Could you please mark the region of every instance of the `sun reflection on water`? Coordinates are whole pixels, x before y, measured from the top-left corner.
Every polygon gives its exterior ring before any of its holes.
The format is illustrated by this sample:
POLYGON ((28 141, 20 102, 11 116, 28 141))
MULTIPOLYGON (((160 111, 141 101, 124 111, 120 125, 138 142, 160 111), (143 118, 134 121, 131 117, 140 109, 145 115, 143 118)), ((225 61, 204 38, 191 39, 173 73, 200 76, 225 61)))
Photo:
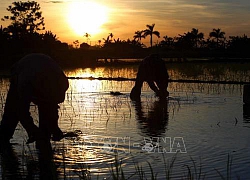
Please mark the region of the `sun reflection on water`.
POLYGON ((104 74, 105 68, 80 68, 73 70, 65 71, 65 74, 69 77, 100 77, 104 76, 104 74))
MULTIPOLYGON (((101 81, 95 80, 89 80, 82 79, 78 80, 74 80, 70 81, 70 90, 68 91, 73 91, 74 93, 91 92, 98 92, 100 88, 101 84, 101 81)), ((103 70, 104 69, 100 68, 94 70, 90 68, 86 68, 84 69, 80 68, 73 71, 65 72, 68 77, 79 77, 83 78, 94 77, 98 77, 103 75, 103 70)))

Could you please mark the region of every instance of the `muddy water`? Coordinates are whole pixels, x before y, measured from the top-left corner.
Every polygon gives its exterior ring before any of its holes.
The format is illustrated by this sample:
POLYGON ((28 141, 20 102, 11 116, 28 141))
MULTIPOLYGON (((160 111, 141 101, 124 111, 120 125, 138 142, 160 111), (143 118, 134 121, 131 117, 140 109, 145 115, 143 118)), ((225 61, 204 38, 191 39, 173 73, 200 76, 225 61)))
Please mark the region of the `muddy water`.
MULTIPOLYGON (((64 132, 78 131, 78 137, 66 138, 60 142, 52 142, 54 153, 53 160, 55 173, 61 179, 77 179, 91 176, 91 179, 113 179, 111 173, 115 168, 114 163, 116 157, 126 177, 132 179, 139 179, 139 172, 144 173, 146 177, 150 179, 153 170, 153 174, 157 174, 157 179, 166 179, 166 173, 174 156, 175 158, 171 176, 175 179, 188 178, 188 169, 194 174, 200 170, 205 179, 221 179, 221 175, 225 178, 229 175, 233 178, 240 177, 244 179, 249 179, 250 155, 250 135, 249 130, 250 112, 242 103, 242 85, 235 85, 170 83, 168 90, 171 96, 165 101, 159 101, 145 83, 140 102, 132 102, 129 98, 129 93, 134 83, 130 81, 86 80, 70 80, 70 87, 67 92, 65 102, 61 104, 59 124, 64 132), (109 93, 117 90, 122 94, 115 96, 109 93), (227 169, 227 164, 232 160, 232 164, 227 169), (135 167, 141 167, 140 171, 135 167)), ((6 158, 5 154, 1 156, 0 163, 2 177, 23 177, 31 176, 35 179, 39 179, 39 159, 34 143, 29 146, 25 145, 27 137, 22 127, 18 126, 13 140, 13 152, 6 158), (12 165, 6 166, 11 158, 12 165)), ((248 80, 248 70, 236 70, 228 68, 218 74, 219 69, 212 70, 204 69, 200 73, 196 68, 196 76, 190 76, 191 71, 176 70, 174 66, 168 70, 172 79, 182 78, 207 80, 212 79, 225 80, 248 80)), ((79 69, 66 71, 68 76, 81 77, 118 77, 133 78, 136 74, 136 67, 124 67, 120 68, 109 68, 79 69)), ((1 114, 8 86, 8 80, 4 78, 1 82, 1 114)), ((31 105, 31 112, 36 122, 38 121, 37 108, 31 105)))

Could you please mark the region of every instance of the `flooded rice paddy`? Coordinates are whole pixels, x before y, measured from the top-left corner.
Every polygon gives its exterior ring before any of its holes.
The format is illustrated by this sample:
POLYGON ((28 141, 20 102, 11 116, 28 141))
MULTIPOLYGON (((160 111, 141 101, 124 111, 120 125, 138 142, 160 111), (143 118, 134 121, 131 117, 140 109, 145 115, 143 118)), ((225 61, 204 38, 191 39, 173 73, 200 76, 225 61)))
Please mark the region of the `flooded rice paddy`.
MULTIPOLYGON (((59 122, 61 129, 65 132, 76 132, 79 136, 66 138, 58 142, 52 142, 54 153, 52 158, 55 175, 59 179, 114 179, 117 174, 123 172, 126 179, 152 179, 152 175, 159 179, 164 179, 168 177, 167 173, 171 172, 171 179, 187 179, 192 175, 193 179, 198 179, 200 175, 206 179, 221 179, 229 177, 233 178, 250 179, 250 109, 244 106, 242 101, 243 85, 227 84, 192 83, 169 83, 168 90, 171 96, 165 101, 160 101, 148 87, 145 82, 140 102, 132 102, 129 97, 130 91, 134 84, 132 81, 89 80, 85 79, 70 79, 70 87, 67 92, 65 102, 60 105, 59 122), (119 91, 119 95, 109 93, 119 91)), ((0 172, 2 179, 7 178, 24 179, 28 177, 38 180, 41 173, 39 167, 39 155, 34 144, 26 145, 27 136, 23 128, 19 125, 11 142, 13 149, 8 155, 1 153, 0 162, 0 172)), ((250 74, 249 65, 236 64, 194 65, 182 65, 168 67, 170 79, 182 79, 232 81, 244 81, 249 82, 250 74)), ((67 77, 105 77, 114 78, 118 77, 129 78, 136 78, 137 66, 124 66, 122 67, 106 67, 66 70, 67 77)), ((2 114, 9 83, 8 79, 1 79, 0 113, 2 114)), ((31 113, 35 122, 38 122, 37 106, 31 105, 31 113)))

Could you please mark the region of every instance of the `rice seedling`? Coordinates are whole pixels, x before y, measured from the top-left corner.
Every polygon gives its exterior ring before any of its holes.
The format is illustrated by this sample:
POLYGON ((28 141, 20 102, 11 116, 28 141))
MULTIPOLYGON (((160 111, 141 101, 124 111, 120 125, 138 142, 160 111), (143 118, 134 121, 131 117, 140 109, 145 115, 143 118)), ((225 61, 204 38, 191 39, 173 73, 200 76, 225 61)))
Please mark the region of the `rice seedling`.
POLYGON ((115 165, 111 164, 110 171, 111 176, 113 180, 124 180, 126 179, 122 168, 122 160, 119 160, 117 155, 115 155, 115 159, 114 164, 115 165))
POLYGON ((200 160, 200 164, 198 168, 195 161, 192 157, 190 157, 191 161, 193 165, 194 166, 185 165, 187 169, 187 174, 185 175, 186 179, 191 180, 198 180, 205 179, 205 174, 203 174, 202 169, 201 158, 200 160))
POLYGON ((144 180, 145 178, 145 174, 143 170, 143 167, 138 164, 139 163, 134 163, 135 165, 135 173, 137 176, 139 180, 144 180))
MULTIPOLYGON (((228 153, 227 160, 226 173, 226 177, 224 177, 220 171, 216 168, 215 169, 215 170, 218 174, 221 179, 224 180, 231 180, 232 178, 232 156, 229 154, 228 153)), ((239 177, 236 179, 240 179, 239 177)))
POLYGON ((147 161, 148 165, 150 169, 151 176, 151 180, 156 180, 157 178, 157 173, 154 173, 154 171, 151 164, 147 161))
POLYGON ((168 161, 167 163, 164 155, 164 152, 163 154, 163 158, 164 164, 165 174, 166 180, 170 180, 172 177, 172 173, 174 165, 174 163, 176 159, 178 153, 175 154, 172 158, 170 162, 168 161))

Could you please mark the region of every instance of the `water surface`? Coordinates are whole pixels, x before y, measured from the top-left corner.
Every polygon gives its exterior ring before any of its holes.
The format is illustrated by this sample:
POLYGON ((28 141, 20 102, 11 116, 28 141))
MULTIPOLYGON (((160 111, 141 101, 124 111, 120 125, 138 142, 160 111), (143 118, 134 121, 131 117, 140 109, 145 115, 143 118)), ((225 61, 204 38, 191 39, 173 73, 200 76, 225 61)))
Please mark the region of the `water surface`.
MULTIPOLYGON (((249 131, 250 123, 250 110, 242 104, 242 85, 227 85, 200 83, 169 83, 170 96, 167 101, 160 101, 148 87, 144 84, 140 102, 132 102, 129 97, 129 93, 134 83, 133 81, 117 81, 77 79, 79 80, 70 80, 70 87, 66 95, 66 101, 61 105, 59 123, 64 132, 76 131, 81 132, 77 138, 68 138, 52 144, 54 151, 54 162, 59 178, 78 179, 83 175, 90 174, 93 179, 112 179, 110 172, 116 156, 119 160, 127 178, 138 179, 138 174, 136 174, 135 166, 141 166, 147 177, 151 177, 150 164, 159 179, 165 179, 165 167, 175 155, 174 167, 172 172, 174 179, 181 179, 187 177, 189 167, 194 174, 195 169, 199 170, 200 165, 205 179, 220 179, 219 173, 226 178, 228 171, 233 178, 249 179, 250 155, 250 135, 249 131), (228 155, 232 161, 231 170, 227 171, 228 155), (110 95, 111 90, 123 93, 118 96, 110 95), (195 168, 192 159, 196 164, 195 168)), ((6 160, 2 155, 0 161, 2 175, 18 174, 22 177, 26 177, 31 174, 35 178, 39 178, 39 169, 29 166, 37 167, 38 157, 37 152, 33 144, 29 146, 25 145, 27 135, 19 125, 12 142, 15 156, 11 156, 19 164, 9 169, 5 166, 6 160)), ((229 67, 226 65, 217 67, 200 66, 193 69, 189 69, 182 67, 169 67, 169 74, 172 79, 226 80, 248 81, 250 72, 243 66, 237 65, 229 67)), ((71 77, 116 77, 135 78, 137 69, 136 65, 119 67, 66 70, 66 74, 71 77)), ((1 79, 1 104, 0 112, 3 113, 3 107, 8 87, 8 79, 1 79)), ((31 113, 37 123, 38 119, 36 106, 31 106, 31 113)))

